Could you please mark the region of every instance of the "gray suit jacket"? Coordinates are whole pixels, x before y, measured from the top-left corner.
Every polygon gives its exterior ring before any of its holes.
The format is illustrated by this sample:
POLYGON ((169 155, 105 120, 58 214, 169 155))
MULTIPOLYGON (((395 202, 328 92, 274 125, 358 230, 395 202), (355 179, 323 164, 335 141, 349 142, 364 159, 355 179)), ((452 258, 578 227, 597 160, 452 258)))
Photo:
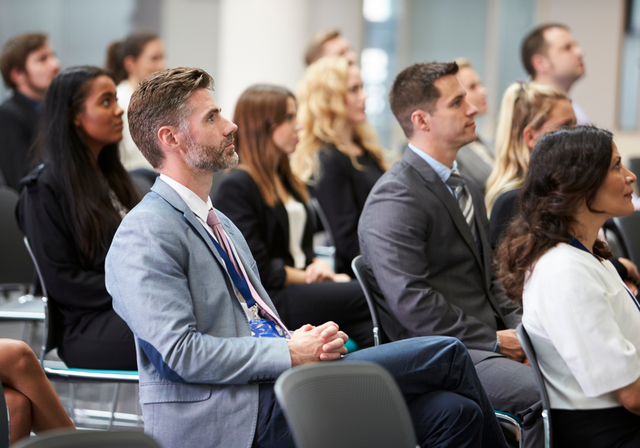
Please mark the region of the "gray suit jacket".
MULTIPOLYGON (((260 382, 272 382, 291 365, 286 339, 260 339, 251 337, 249 324, 223 262, 203 226, 177 193, 159 178, 150 192, 124 219, 115 236, 106 260, 106 282, 115 310, 127 323, 135 335, 145 429, 165 447, 251 447, 257 418, 260 382)), ((242 235, 226 216, 218 212, 222 225, 235 246, 251 282, 266 303, 274 307, 259 279, 256 264, 242 235)))
POLYGON ((458 338, 469 348, 490 351, 494 349, 499 320, 508 328, 515 328, 522 318, 521 308, 509 301, 491 269, 491 247, 488 236, 488 224, 483 198, 476 184, 465 178, 473 199, 480 244, 475 241, 455 198, 430 165, 408 148, 402 159, 383 175, 370 193, 359 223, 359 236, 362 255, 380 311, 380 316, 385 333, 391 340, 430 335, 444 335, 458 338))

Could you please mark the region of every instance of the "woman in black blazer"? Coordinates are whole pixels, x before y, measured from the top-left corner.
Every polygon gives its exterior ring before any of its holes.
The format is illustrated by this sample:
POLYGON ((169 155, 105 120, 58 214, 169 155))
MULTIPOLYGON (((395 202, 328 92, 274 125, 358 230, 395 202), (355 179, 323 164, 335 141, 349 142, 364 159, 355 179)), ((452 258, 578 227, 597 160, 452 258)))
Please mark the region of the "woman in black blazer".
POLYGON ((336 248, 336 271, 353 276, 351 262, 360 252, 357 230, 359 219, 370 191, 387 168, 382 151, 373 128, 368 124, 365 112, 365 95, 359 68, 343 56, 321 58, 308 68, 300 85, 298 96, 300 103, 301 139, 298 149, 292 158, 292 166, 295 174, 309 184, 312 195, 317 198, 327 218, 336 248))
POLYGON ((315 228, 315 216, 309 203, 305 184, 292 174, 289 164, 289 155, 296 149, 298 128, 295 97, 287 89, 269 85, 255 85, 244 91, 236 106, 234 120, 238 127, 236 146, 241 163, 223 179, 214 198, 214 206, 227 215, 242 232, 255 258, 261 278, 285 324, 294 329, 306 324, 318 325, 328 320, 335 321, 361 348, 373 345, 372 326, 366 302, 359 284, 343 274, 337 274, 322 260, 314 258, 312 241, 315 228))
POLYGON ((58 335, 58 354, 69 367, 100 369, 137 370, 133 333, 113 309, 112 300, 105 287, 105 258, 115 232, 124 216, 139 200, 132 183, 118 157, 118 143, 122 137, 122 109, 116 104, 116 86, 109 74, 96 67, 75 67, 62 72, 54 79, 47 92, 44 105, 44 124, 42 164, 23 179, 23 189, 16 213, 22 230, 28 237, 41 271, 50 299, 62 316, 62 334, 58 335))

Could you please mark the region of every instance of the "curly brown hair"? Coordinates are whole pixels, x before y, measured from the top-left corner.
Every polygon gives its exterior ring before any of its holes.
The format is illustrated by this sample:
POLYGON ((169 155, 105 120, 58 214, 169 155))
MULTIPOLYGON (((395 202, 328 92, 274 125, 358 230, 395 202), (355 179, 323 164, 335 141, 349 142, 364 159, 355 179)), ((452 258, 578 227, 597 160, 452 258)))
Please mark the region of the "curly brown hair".
MULTIPOLYGON (((519 211, 507 229, 505 236, 497 248, 496 256, 498 277, 502 282, 508 297, 515 302, 521 301, 524 284, 527 276, 533 269, 538 259, 546 252, 559 243, 571 241, 570 229, 576 224, 575 215, 584 202, 592 213, 600 213, 591 207, 598 191, 607 175, 611 161, 613 136, 610 132, 590 126, 579 126, 574 128, 564 128, 543 136, 533 150, 527 175, 519 196, 519 211)), ((607 244, 597 239, 592 249, 595 255, 608 259, 611 255, 607 244)))

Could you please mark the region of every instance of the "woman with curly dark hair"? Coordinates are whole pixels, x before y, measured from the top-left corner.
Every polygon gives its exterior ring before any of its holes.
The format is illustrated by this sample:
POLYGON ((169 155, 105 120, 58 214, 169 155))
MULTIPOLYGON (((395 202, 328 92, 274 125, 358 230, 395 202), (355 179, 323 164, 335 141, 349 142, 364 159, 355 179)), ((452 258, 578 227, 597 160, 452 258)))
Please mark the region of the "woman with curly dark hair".
POLYGON ((535 348, 550 398, 554 428, 553 436, 556 446, 607 447, 640 446, 640 306, 609 261, 610 252, 606 244, 598 239, 598 231, 607 219, 633 213, 631 184, 637 178, 621 164, 621 158, 610 132, 590 127, 557 130, 542 137, 533 150, 527 175, 520 193, 521 208, 518 215, 508 228, 505 238, 498 248, 499 275, 510 299, 523 302, 523 323, 535 348))

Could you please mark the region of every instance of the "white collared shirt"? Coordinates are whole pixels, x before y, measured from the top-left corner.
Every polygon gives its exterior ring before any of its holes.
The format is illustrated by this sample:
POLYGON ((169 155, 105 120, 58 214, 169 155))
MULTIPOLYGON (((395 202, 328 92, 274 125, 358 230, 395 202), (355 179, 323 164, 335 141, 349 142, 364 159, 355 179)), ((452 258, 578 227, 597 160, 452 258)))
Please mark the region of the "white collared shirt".
MULTIPOLYGON (((212 229, 207 223, 207 219, 209 210, 213 209, 212 203, 209 195, 205 203, 198 195, 188 188, 168 176, 164 174, 160 174, 159 178, 176 191, 195 215, 209 234, 219 243, 212 229)), ((254 314, 247 306, 245 300, 234 285, 235 292, 239 298, 248 320, 254 319, 254 314)), ((237 254, 237 251, 232 241, 228 236, 223 227, 223 231, 235 256, 238 263, 242 262, 237 254)))

